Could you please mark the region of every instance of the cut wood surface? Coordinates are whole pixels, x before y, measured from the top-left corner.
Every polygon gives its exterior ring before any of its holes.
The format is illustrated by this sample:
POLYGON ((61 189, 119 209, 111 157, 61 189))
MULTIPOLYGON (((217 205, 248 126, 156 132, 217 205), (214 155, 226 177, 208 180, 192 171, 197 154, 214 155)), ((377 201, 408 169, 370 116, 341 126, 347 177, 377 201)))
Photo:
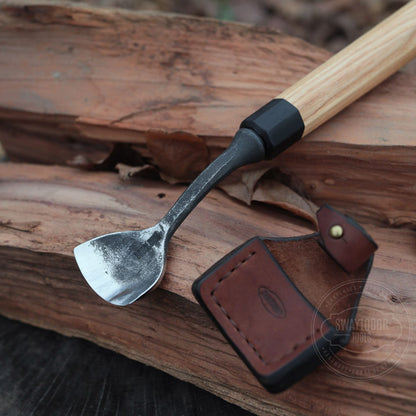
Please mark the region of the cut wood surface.
MULTIPOLYGON (((59 6, 50 4, 24 6, 15 3, 2 5, 0 13, 0 138, 11 160, 56 164, 63 164, 80 154, 95 162, 108 155, 114 143, 128 143, 148 162, 155 164, 165 177, 187 181, 228 145, 241 120, 329 58, 329 53, 299 40, 269 30, 246 25, 180 16, 99 9, 68 4, 59 6)), ((416 147, 415 142, 416 76, 402 73, 394 76, 273 161, 254 167, 256 171, 278 168, 289 186, 301 195, 317 203, 327 202, 367 222, 399 225, 416 223, 416 147)), ((262 182, 262 177, 246 182, 237 175, 236 179, 246 191, 232 194, 247 202, 253 199, 286 205, 279 192, 272 192, 269 181, 262 182)), ((131 161, 132 157, 124 154, 119 162, 131 161)))
POLYGON ((180 185, 168 187, 159 181, 151 181, 141 178, 122 183, 115 173, 101 172, 84 172, 66 167, 3 163, 0 167, 0 261, 1 267, 0 314, 71 336, 82 337, 191 382, 257 414, 296 415, 407 415, 415 413, 414 381, 416 376, 416 293, 414 284, 416 277, 416 255, 415 233, 409 229, 392 229, 363 224, 380 246, 361 302, 355 330, 349 349, 338 355, 358 371, 348 376, 322 366, 283 394, 273 395, 262 389, 191 295, 191 285, 194 279, 229 251, 253 236, 293 236, 314 232, 308 222, 283 214, 275 208, 264 205, 248 207, 231 199, 218 190, 212 191, 177 231, 172 240, 168 255, 167 273, 160 287, 141 300, 126 307, 115 307, 99 299, 87 286, 76 266, 72 251, 74 246, 95 236, 113 231, 144 228, 152 225, 161 218, 183 189, 180 185), (375 328, 365 325, 373 314, 379 314, 387 327, 375 328), (362 342, 361 336, 370 337, 370 342, 362 342))

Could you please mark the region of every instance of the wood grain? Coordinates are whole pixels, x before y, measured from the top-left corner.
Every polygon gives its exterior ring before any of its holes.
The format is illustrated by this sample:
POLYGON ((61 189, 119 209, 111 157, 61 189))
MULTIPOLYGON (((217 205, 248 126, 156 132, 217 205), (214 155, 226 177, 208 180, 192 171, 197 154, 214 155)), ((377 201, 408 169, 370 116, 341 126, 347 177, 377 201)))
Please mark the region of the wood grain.
MULTIPOLYGON (((126 143, 166 175, 184 177, 220 153, 229 143, 241 120, 331 57, 329 53, 299 40, 265 29, 245 25, 179 16, 96 9, 84 6, 43 4, 24 6, 16 3, 0 7, 0 138, 11 160, 62 165, 80 154, 96 163, 107 156, 114 143, 126 143), (183 156, 184 139, 194 137, 185 143, 201 154, 201 163, 189 163, 189 172, 182 172, 185 164, 177 164, 178 158, 183 156), (166 150, 161 157, 163 145, 166 150)), ((293 190, 317 203, 328 202, 356 217, 372 223, 413 226, 416 222, 416 168, 415 123, 416 103, 414 96, 416 77, 408 74, 396 74, 273 161, 253 168, 278 169, 293 190)), ((257 184, 254 180, 247 193, 252 195, 257 184)))
POLYGON ((416 314, 416 293, 413 289, 416 276, 416 243, 414 231, 407 229, 392 229, 364 225, 379 245, 374 266, 361 303, 359 324, 352 339, 351 348, 340 355, 352 367, 360 365, 369 372, 350 378, 322 366, 288 391, 278 395, 269 394, 262 389, 193 298, 190 289, 192 281, 226 253, 252 236, 286 236, 301 235, 313 231, 309 224, 264 205, 250 208, 232 200, 217 190, 213 190, 177 231, 170 245, 166 277, 159 288, 140 301, 126 307, 115 307, 99 299, 88 287, 77 269, 71 249, 78 243, 107 232, 148 227, 158 221, 183 189, 180 185, 168 187, 158 182, 137 179, 121 183, 115 174, 102 172, 85 173, 71 168, 22 164, 1 164, 0 169, 0 254, 1 273, 0 311, 3 315, 68 335, 84 338, 191 382, 257 414, 311 415, 316 414, 405 415, 414 413, 416 406, 413 391, 416 368, 415 318, 416 314), (388 322, 387 330, 373 332, 364 324, 373 314, 381 314, 388 322), (359 342, 362 335, 371 336, 371 344, 359 342))
POLYGON ((344 49, 290 88, 278 96, 287 100, 291 103, 300 111, 305 125, 304 136, 314 130, 329 119, 397 71, 416 57, 416 1, 412 1, 344 49))

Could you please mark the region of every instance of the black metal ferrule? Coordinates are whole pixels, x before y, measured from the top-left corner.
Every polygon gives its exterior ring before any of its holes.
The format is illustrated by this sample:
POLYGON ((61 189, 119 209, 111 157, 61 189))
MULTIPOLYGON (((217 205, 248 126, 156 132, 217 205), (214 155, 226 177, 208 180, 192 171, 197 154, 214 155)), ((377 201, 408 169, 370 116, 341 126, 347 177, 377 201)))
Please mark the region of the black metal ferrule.
POLYGON ((297 108, 284 99, 273 99, 244 120, 241 124, 240 128, 249 128, 256 132, 263 141, 265 146, 266 159, 272 159, 280 153, 285 150, 301 138, 304 130, 304 122, 297 108))

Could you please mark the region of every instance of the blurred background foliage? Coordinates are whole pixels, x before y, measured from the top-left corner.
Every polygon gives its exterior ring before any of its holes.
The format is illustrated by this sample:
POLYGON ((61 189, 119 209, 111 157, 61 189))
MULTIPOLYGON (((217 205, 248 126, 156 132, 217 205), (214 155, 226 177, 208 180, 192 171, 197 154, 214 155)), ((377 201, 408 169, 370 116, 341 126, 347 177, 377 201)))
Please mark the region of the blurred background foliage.
POLYGON ((302 38, 313 44, 334 52, 338 51, 380 21, 405 4, 407 0, 82 0, 87 3, 109 7, 115 7, 139 10, 147 10, 179 13, 248 23, 277 30, 290 35, 302 38))

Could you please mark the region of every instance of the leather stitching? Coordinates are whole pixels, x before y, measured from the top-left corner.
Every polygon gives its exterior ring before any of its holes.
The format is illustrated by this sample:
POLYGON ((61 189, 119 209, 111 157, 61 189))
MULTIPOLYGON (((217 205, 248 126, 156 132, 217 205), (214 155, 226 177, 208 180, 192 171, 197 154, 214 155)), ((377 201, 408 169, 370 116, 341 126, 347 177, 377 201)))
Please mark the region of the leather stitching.
POLYGON ((252 251, 247 257, 242 260, 235 266, 229 271, 222 276, 218 281, 216 285, 212 290, 210 294, 212 298, 217 305, 236 330, 249 346, 254 353, 262 362, 265 365, 282 361, 285 357, 293 353, 297 349, 301 346, 309 342, 313 335, 320 332, 320 328, 315 328, 315 331, 311 334, 307 336, 300 342, 295 344, 291 349, 276 360, 271 362, 267 362, 249 339, 245 334, 239 327, 237 323, 234 321, 220 302, 215 295, 216 291, 224 280, 231 276, 232 274, 249 260, 255 256, 256 252, 252 251))
POLYGON ((246 342, 258 358, 266 365, 268 364, 253 344, 239 327, 237 323, 233 320, 226 310, 215 296, 215 292, 219 287, 223 281, 229 277, 239 268, 257 253, 252 251, 248 256, 241 261, 228 272, 221 277, 214 288, 211 292, 211 296, 220 309, 236 330, 242 337, 246 342))

